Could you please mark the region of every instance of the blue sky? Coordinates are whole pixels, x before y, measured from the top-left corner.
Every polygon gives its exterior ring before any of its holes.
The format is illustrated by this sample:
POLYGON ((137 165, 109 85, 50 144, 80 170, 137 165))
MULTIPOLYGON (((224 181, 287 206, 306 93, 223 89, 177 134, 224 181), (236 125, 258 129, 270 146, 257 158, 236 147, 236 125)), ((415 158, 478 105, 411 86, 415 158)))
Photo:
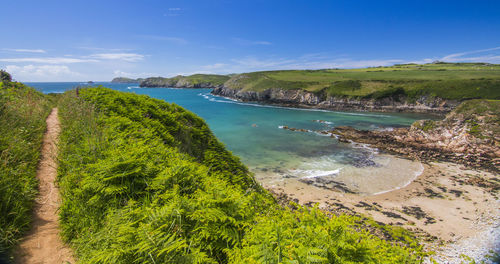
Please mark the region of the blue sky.
POLYGON ((141 77, 199 73, 234 73, 263 70, 286 69, 348 68, 386 65, 409 62, 430 62, 434 60, 455 61, 476 61, 500 63, 500 1, 402 1, 297 1, 293 0, 241 1, 209 0, 191 1, 157 1, 153 0, 133 1, 91 0, 51 1, 0 0, 1 14, 0 68, 8 70, 19 81, 107 81, 116 76, 141 77))

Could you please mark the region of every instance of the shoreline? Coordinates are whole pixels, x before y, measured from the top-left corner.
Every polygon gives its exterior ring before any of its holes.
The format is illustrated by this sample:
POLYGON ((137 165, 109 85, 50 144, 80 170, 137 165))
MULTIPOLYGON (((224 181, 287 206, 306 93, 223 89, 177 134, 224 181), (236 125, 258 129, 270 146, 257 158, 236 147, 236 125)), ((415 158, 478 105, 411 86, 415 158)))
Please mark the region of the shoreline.
MULTIPOLYGON (((451 263, 460 263, 461 259, 460 254, 464 252, 480 261, 479 256, 483 256, 489 249, 479 247, 484 241, 481 237, 473 239, 476 234, 486 229, 500 229, 500 201, 497 193, 486 190, 478 179, 499 183, 494 173, 475 169, 467 169, 460 165, 452 163, 435 162, 433 163, 424 163, 424 172, 405 187, 376 195, 363 196, 339 191, 324 189, 297 181, 278 182, 270 186, 263 185, 282 203, 292 201, 305 205, 318 204, 321 209, 337 214, 342 213, 368 216, 381 223, 389 225, 399 226, 414 232, 421 240, 428 251, 437 251, 436 255, 431 257, 451 263), (474 243, 461 243, 471 238, 474 243)), ((500 242, 500 232, 497 238, 500 242)))
MULTIPOLYGON (((288 109, 293 110, 314 111, 323 112, 342 113, 340 114, 350 113, 354 114, 357 113, 362 114, 366 114, 373 113, 378 115, 386 113, 397 114, 416 114, 427 115, 436 119, 443 119, 449 111, 443 112, 426 112, 398 111, 389 111, 391 110, 383 111, 374 110, 364 109, 366 110, 358 109, 352 109, 348 108, 342 109, 333 109, 329 108, 317 107, 309 105, 296 105, 290 104, 278 103, 259 101, 247 101, 236 98, 226 96, 217 94, 211 92, 210 95, 217 97, 223 98, 238 103, 260 107, 266 107, 288 109)), ((176 89, 192 89, 190 88, 173 88, 176 89)), ((205 88, 208 89, 214 89, 212 88, 205 88)), ((163 86, 158 88, 164 88, 163 86)))
POLYGON ((423 96, 412 101, 408 101, 407 98, 389 98, 373 99, 363 98, 331 97, 323 98, 320 96, 304 90, 293 90, 271 89, 259 92, 255 91, 243 91, 222 86, 223 87, 213 87, 211 93, 213 95, 236 100, 243 102, 252 102, 269 105, 274 105, 293 108, 312 109, 318 109, 332 111, 344 111, 392 113, 416 113, 443 116, 450 112, 461 103, 456 100, 448 100, 436 97, 434 98, 423 96))

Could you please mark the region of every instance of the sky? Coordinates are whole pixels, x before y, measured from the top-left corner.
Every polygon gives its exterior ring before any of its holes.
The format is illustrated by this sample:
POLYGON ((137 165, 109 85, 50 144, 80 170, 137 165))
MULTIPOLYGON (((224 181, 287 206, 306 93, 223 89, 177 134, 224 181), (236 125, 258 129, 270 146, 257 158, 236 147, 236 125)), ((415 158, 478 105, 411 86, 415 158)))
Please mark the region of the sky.
POLYGON ((134 78, 157 76, 171 77, 180 74, 209 73, 224 74, 266 70, 287 69, 353 68, 389 65, 408 62, 425 63, 437 60, 452 62, 479 62, 500 63, 500 1, 473 0, 469 1, 426 0, 370 1, 242 0, 238 1, 216 0, 180 1, 158 0, 127 1, 101 0, 43 0, 0 0, 0 68, 8 71, 18 81, 110 81, 113 77, 122 76, 134 78))

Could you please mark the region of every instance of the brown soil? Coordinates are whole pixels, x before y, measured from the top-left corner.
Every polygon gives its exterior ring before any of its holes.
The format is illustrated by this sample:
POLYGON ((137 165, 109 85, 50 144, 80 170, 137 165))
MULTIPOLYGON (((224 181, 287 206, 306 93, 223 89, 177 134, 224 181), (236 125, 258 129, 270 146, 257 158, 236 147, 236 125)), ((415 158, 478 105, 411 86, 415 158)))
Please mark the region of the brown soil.
POLYGON ((39 264, 46 263, 54 264, 75 262, 70 249, 62 241, 59 232, 58 215, 58 211, 60 203, 59 191, 55 183, 57 172, 57 142, 60 131, 60 125, 58 117, 58 109, 54 108, 46 120, 47 124, 47 130, 44 136, 42 150, 42 155, 37 172, 37 177, 39 181, 39 194, 35 202, 32 227, 28 234, 21 242, 15 253, 15 263, 28 263, 39 264))

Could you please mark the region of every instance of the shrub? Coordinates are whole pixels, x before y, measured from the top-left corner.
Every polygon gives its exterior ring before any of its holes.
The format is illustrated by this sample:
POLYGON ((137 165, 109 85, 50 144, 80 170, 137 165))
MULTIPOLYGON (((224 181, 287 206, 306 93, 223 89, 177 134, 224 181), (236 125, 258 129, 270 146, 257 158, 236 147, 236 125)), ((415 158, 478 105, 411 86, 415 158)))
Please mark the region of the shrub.
POLYGON ((11 82, 12 80, 12 79, 11 75, 7 72, 3 70, 0 70, 0 82, 11 82))

